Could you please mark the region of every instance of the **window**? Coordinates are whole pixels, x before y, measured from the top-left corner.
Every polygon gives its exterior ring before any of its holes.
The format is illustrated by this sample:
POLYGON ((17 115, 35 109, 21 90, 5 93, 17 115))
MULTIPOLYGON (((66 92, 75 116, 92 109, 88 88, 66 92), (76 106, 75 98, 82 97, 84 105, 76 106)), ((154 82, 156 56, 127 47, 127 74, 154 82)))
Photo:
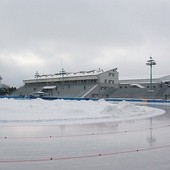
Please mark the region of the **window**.
POLYGON ((114 84, 114 80, 109 80, 109 84, 114 84))
POLYGON ((107 83, 107 80, 105 78, 105 83, 107 83))
POLYGON ((110 73, 107 75, 114 77, 114 73, 110 73))

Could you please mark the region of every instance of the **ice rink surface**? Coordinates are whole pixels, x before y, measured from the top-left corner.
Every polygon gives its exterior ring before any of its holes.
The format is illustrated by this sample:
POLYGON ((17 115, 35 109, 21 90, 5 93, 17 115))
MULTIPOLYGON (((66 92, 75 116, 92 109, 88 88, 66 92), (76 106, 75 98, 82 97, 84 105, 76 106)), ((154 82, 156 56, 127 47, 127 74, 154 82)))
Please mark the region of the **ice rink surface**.
POLYGON ((20 125, 6 125, 0 126, 0 170, 88 170, 164 170, 170 170, 170 105, 150 105, 149 106, 163 109, 167 112, 162 115, 151 118, 147 118, 138 120, 130 120, 115 122, 109 122, 85 124, 65 125, 31 125, 26 126, 20 125))

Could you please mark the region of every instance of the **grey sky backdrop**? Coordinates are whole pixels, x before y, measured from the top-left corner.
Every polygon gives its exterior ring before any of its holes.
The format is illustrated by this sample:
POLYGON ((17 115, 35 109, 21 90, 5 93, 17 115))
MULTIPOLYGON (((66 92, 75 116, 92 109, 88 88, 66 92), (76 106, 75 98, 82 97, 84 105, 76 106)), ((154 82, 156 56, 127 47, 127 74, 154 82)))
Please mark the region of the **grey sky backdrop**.
POLYGON ((42 74, 58 73, 61 69, 61 62, 62 58, 65 71, 73 71, 87 70, 101 68, 105 69, 118 67, 120 77, 129 77, 133 76, 141 77, 149 75, 149 69, 145 64, 147 59, 152 56, 158 64, 154 68, 154 75, 170 75, 170 0, 0 0, 0 73, 3 79, 2 83, 17 87, 23 84, 22 80, 33 77, 36 71, 42 74))

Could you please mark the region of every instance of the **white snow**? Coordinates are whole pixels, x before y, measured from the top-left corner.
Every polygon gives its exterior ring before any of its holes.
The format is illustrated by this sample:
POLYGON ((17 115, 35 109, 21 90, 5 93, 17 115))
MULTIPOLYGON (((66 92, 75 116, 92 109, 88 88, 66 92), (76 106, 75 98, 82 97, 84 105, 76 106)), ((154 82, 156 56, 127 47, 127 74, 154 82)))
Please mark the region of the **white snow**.
POLYGON ((53 101, 39 99, 29 100, 4 99, 0 99, 0 126, 8 124, 18 124, 27 125, 31 124, 38 125, 45 125, 58 124, 56 125, 65 124, 73 124, 106 122, 121 121, 145 118, 150 117, 157 116, 165 113, 165 111, 160 109, 153 108, 145 106, 140 106, 130 103, 124 101, 117 104, 110 103, 103 100, 95 101, 82 101, 60 100, 51 100, 53 101))

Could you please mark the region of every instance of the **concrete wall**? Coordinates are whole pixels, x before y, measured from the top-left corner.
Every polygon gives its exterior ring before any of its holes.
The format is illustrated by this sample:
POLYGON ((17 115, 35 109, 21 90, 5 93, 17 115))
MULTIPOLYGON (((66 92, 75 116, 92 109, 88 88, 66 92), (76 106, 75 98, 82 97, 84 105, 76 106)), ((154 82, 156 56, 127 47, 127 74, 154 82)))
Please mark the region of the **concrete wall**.
POLYGON ((107 71, 99 75, 101 85, 102 84, 111 84, 115 87, 117 87, 118 83, 118 72, 114 69, 107 71))

